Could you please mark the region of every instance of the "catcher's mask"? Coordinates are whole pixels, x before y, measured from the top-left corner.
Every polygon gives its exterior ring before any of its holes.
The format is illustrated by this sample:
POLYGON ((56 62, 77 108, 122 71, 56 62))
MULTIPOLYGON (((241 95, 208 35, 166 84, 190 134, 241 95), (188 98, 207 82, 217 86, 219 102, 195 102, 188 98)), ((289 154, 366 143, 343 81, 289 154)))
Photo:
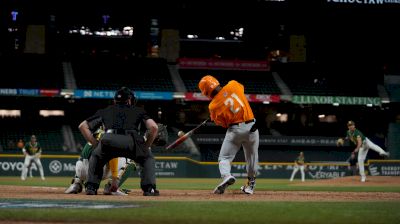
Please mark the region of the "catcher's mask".
POLYGON ((114 99, 117 105, 118 104, 127 104, 129 99, 131 100, 132 105, 135 105, 137 101, 136 96, 135 98, 134 92, 127 87, 121 87, 120 89, 115 92, 114 99))

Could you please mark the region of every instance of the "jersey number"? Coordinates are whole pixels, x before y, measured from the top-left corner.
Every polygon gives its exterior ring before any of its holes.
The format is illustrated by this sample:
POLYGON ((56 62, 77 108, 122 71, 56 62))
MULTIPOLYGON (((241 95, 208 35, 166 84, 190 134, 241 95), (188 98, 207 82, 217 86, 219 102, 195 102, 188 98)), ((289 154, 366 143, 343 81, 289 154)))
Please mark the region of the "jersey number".
POLYGON ((241 107, 244 107, 244 104, 243 103, 235 93, 232 93, 230 98, 229 96, 224 102, 224 103, 226 106, 230 106, 230 111, 234 113, 238 113, 240 111, 240 107, 234 108, 234 99, 239 103, 241 107))

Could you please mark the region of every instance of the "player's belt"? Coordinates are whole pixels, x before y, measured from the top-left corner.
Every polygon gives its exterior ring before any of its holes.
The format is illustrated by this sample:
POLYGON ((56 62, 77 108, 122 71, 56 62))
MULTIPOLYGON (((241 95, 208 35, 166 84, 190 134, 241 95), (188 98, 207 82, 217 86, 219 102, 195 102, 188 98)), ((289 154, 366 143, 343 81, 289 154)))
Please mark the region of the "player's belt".
POLYGON ((108 129, 107 128, 106 133, 118 134, 123 135, 129 135, 136 131, 137 130, 131 129, 133 130, 117 129, 108 129))
POLYGON ((230 127, 241 124, 241 123, 245 123, 246 124, 251 123, 255 121, 255 119, 253 119, 246 121, 242 122, 234 123, 229 124, 229 128, 230 127))

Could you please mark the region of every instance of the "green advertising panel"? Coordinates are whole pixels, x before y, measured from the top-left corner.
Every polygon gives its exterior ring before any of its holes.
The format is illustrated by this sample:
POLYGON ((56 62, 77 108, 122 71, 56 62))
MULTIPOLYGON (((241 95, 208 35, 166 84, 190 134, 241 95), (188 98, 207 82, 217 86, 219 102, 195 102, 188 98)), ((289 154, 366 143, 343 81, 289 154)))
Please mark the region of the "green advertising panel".
MULTIPOLYGON (((180 177, 195 178, 197 177, 212 178, 220 177, 219 170, 217 162, 202 162, 185 157, 156 157, 156 161, 155 165, 157 177, 180 177)), ((43 155, 41 160, 44 170, 45 176, 75 176, 75 166, 78 156, 72 155, 43 155)), ((346 163, 341 162, 339 163, 307 163, 306 179, 327 179, 347 176, 351 174, 346 163)), ((260 162, 258 169, 258 178, 289 178, 294 168, 294 163, 280 163, 260 162)), ((400 176, 400 160, 370 160, 367 164, 370 175, 379 176, 400 176)), ((17 176, 21 175, 24 160, 23 156, 15 154, 0 154, 0 176, 17 176)), ((245 162, 234 162, 232 165, 231 173, 236 177, 247 177, 245 162)), ((33 175, 39 176, 37 168, 33 164, 33 175)), ((138 176, 137 171, 131 176, 138 176)))

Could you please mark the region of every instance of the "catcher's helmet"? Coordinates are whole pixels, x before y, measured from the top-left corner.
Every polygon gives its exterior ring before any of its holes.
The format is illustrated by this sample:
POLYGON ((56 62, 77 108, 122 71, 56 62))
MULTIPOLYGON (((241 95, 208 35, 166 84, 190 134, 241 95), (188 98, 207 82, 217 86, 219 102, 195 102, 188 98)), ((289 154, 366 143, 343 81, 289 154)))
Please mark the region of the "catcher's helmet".
POLYGON ((347 122, 347 126, 351 126, 355 125, 355 122, 351 120, 347 122))
POLYGON ((198 85, 198 86, 201 91, 201 92, 203 95, 211 98, 212 93, 216 87, 220 85, 219 81, 217 79, 210 75, 205 75, 200 81, 198 85))
POLYGON ((127 87, 121 87, 120 89, 115 92, 114 99, 117 104, 124 104, 128 101, 127 100, 131 99, 133 106, 136 102, 136 98, 133 91, 132 91, 127 87))

